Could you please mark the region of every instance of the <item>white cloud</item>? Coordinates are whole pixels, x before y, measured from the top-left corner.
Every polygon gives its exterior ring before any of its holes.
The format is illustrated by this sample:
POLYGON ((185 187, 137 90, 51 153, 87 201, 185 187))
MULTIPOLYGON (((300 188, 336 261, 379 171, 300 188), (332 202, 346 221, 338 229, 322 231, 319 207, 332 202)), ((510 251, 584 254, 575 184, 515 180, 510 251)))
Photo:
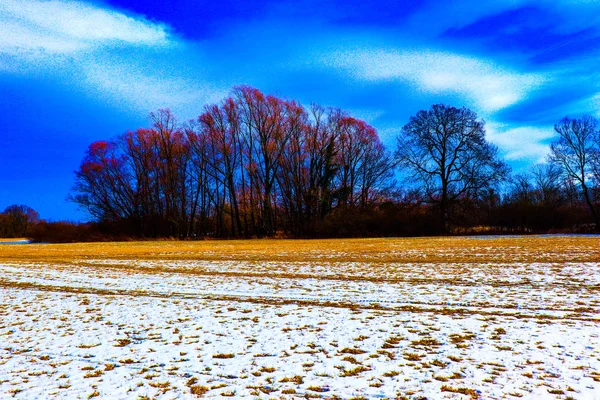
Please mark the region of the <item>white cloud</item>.
POLYGON ((514 72, 492 62, 476 58, 446 52, 423 50, 375 50, 367 49, 330 54, 325 57, 324 62, 327 66, 346 69, 357 79, 380 81, 403 81, 411 83, 424 92, 433 93, 456 93, 474 101, 484 111, 493 112, 513 104, 525 98, 528 92, 541 85, 546 79, 540 75, 514 72))
POLYGON ((184 114, 184 118, 196 116, 204 102, 217 100, 216 95, 223 95, 223 91, 215 88, 202 74, 203 70, 199 58, 188 44, 169 34, 169 29, 166 25, 149 21, 140 16, 128 15, 112 9, 78 1, 52 0, 48 1, 30 0, 0 0, 0 72, 30 76, 39 75, 49 77, 68 86, 74 86, 120 108, 132 109, 137 112, 146 113, 160 107, 169 107, 184 114))
POLYGON ((124 44, 129 45, 146 45, 153 46, 169 44, 168 34, 165 26, 149 22, 142 18, 134 18, 113 10, 104 9, 80 2, 58 0, 50 1, 28 0, 3 0, 0 5, 0 52, 15 55, 26 56, 31 53, 42 52, 51 55, 70 53, 100 46, 124 44))
POLYGON ((515 128, 493 122, 486 124, 487 132, 487 139, 498 146, 504 153, 504 157, 510 161, 529 161, 535 163, 544 162, 548 154, 550 149, 547 143, 555 135, 552 127, 517 127, 515 128))
POLYGON ((109 99, 116 105, 123 101, 128 101, 138 110, 145 113, 160 108, 170 108, 183 118, 194 118, 201 112, 203 104, 207 102, 217 102, 228 93, 200 79, 196 79, 168 72, 168 68, 161 68, 159 61, 151 67, 137 63, 123 63, 106 60, 102 65, 96 64, 90 64, 83 67, 84 76, 88 86, 99 92, 102 97, 109 99))

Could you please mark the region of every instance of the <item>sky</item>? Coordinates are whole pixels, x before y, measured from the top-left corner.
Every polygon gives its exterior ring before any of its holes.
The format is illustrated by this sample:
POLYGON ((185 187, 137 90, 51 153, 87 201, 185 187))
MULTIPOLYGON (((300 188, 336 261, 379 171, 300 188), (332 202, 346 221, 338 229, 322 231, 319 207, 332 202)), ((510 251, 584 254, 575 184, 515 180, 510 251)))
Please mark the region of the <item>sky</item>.
POLYGON ((564 116, 577 117, 587 113, 600 118, 600 0, 426 1, 388 1, 374 2, 350 0, 206 1, 201 0, 141 1, 124 0, 80 1, 0 0, 0 211, 10 204, 28 204, 49 220, 86 220, 86 215, 66 200, 74 182, 74 174, 88 145, 149 124, 148 114, 159 108, 170 108, 182 123, 199 116, 205 104, 218 102, 229 94, 233 86, 244 84, 308 105, 314 103, 341 108, 373 125, 388 148, 394 150, 397 135, 413 114, 438 102, 472 109, 486 122, 487 138, 496 145, 515 172, 545 159, 554 136, 553 125, 564 116))

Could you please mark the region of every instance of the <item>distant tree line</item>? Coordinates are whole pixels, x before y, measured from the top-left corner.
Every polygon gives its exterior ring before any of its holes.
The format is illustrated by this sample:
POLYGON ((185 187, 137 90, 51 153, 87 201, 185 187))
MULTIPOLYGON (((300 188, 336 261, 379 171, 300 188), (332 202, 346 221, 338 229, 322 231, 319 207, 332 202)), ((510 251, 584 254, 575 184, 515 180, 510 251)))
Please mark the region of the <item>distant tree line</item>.
MULTIPOLYGON (((494 145, 485 140, 485 123, 471 110, 438 104, 415 114, 399 133, 394 151, 385 148, 373 127, 341 110, 313 105, 307 108, 295 102, 264 94, 253 88, 242 86, 234 89, 231 96, 219 103, 205 106, 201 115, 194 121, 179 124, 170 110, 160 110, 151 114, 152 126, 120 135, 112 140, 95 142, 90 145, 76 174, 75 186, 70 198, 92 217, 93 222, 85 225, 37 223, 31 235, 45 241, 61 235, 60 241, 133 237, 220 238, 277 236, 296 237, 392 236, 487 233, 589 232, 600 228, 598 205, 600 201, 600 136, 597 121, 591 117, 576 119, 565 118, 555 125, 556 136, 546 163, 534 165, 527 172, 513 175, 494 145)), ((6 235, 6 228, 5 213, 0 215, 0 234, 6 235)))

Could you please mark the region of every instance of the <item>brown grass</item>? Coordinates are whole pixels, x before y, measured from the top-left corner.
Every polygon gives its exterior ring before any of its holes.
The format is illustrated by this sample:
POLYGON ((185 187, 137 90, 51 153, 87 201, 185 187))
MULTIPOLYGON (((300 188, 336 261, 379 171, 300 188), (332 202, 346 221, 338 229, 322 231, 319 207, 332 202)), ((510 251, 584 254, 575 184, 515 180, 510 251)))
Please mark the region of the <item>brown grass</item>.
POLYGON ((205 394, 211 389, 207 387, 200 385, 192 385, 188 387, 190 387, 190 390, 193 395, 197 395, 200 396, 205 394))
POLYGON ((104 374, 102 370, 95 370, 95 371, 87 373, 84 376, 84 378, 88 378, 99 377, 104 374))
POLYGON ((345 369, 340 373, 340 377, 349 377, 356 376, 363 372, 369 371, 370 369, 366 367, 362 366, 358 366, 350 369, 345 369))
POLYGON ((131 340, 128 338, 119 338, 113 346, 116 347, 124 347, 130 344, 131 344, 131 340))
POLYGON ((555 262, 559 260, 567 260, 573 262, 600 262, 600 250, 595 237, 545 237, 531 236, 522 238, 508 237, 493 237, 475 240, 463 237, 358 239, 302 240, 276 240, 192 241, 150 241, 87 243, 15 246, 1 246, 0 251, 0 261, 71 263, 75 260, 83 261, 87 259, 186 260, 284 261, 322 261, 325 253, 329 262, 359 261, 364 262, 402 262, 419 263, 423 262, 464 263, 472 262, 483 263, 505 262, 504 254, 511 254, 511 262, 555 262))
POLYGON ((234 358, 235 356, 234 354, 230 353, 226 354, 214 354, 212 357, 216 359, 227 359, 234 358))
POLYGON ((318 392, 326 392, 330 390, 326 387, 316 386, 310 386, 306 388, 308 389, 307 390, 318 392))
POLYGON ((406 353, 405 355, 404 353, 404 358, 409 361, 420 361, 423 356, 420 355, 415 353, 406 353))
POLYGON ((470 396, 473 399, 478 399, 480 396, 478 392, 473 389, 469 388, 461 387, 457 388, 451 387, 447 385, 443 385, 441 388, 441 391, 444 392, 459 393, 470 396))
POLYGON ((441 346, 441 343, 435 339, 431 338, 424 338, 417 340, 411 341, 411 345, 414 347, 437 347, 441 346))
POLYGON ((344 354, 353 354, 355 355, 367 353, 363 350, 358 348, 345 348, 341 350, 340 349, 339 353, 344 354))
MULTIPOLYGON (((0 263, 25 264, 34 271, 41 267, 59 270, 86 269, 124 273, 145 273, 152 274, 166 272, 201 276, 297 279, 304 278, 418 284, 446 284, 469 286, 481 284, 470 279, 471 263, 476 267, 486 264, 486 275, 494 277, 498 271, 508 268, 519 262, 589 262, 600 261, 600 250, 596 238, 582 237, 533 237, 476 239, 457 237, 443 238, 320 240, 246 240, 224 241, 154 241, 8 246, 0 246, 0 263), (248 262, 231 270, 216 270, 201 265, 203 261, 243 261, 248 262), (326 275, 310 265, 331 264, 326 275), (443 273, 422 263, 444 263, 443 273), (422 268, 424 274, 414 274, 414 268, 422 268), (254 263, 268 261, 257 269, 254 263), (167 265, 169 261, 180 262, 173 265, 167 265), (344 264, 350 261, 361 261, 354 264, 344 264), (137 264, 146 260, 150 264, 137 264)), ((0 277, 0 288, 15 288, 88 294, 140 296, 154 296, 152 292, 137 290, 115 290, 46 285, 28 282, 17 282, 0 277)), ((237 296, 205 295, 205 299, 226 300, 274 305, 293 304, 356 309, 390 309, 389 306, 343 302, 292 300, 276 300, 265 298, 243 299, 237 296)), ((470 315, 475 311, 466 308, 448 307, 442 303, 423 305, 399 305, 392 307, 397 311, 428 313, 443 315, 470 315)), ((517 305, 505 304, 503 314, 519 318, 534 318, 538 321, 548 321, 560 318, 549 314, 522 312, 517 305)), ((485 284, 502 287, 526 285, 528 281, 514 282, 493 278, 485 284)), ((585 313, 593 312, 593 308, 573 309, 572 319, 591 320, 585 313)), ((563 280, 552 284, 580 290, 581 284, 563 280)), ((383 349, 393 349, 398 343, 390 339, 383 344, 383 349)), ((469 347, 469 340, 456 343, 457 348, 469 347)), ((484 310, 476 310, 479 315, 495 315, 484 310)), ((477 304, 483 308, 493 304, 477 304)), ((598 290, 586 284, 588 290, 598 290)), ((494 337, 499 338, 499 332, 494 332, 494 337)))
POLYGON ((285 377, 283 378, 278 382, 283 383, 287 383, 289 382, 294 383, 298 385, 301 385, 303 382, 303 377, 299 375, 292 377, 285 377))

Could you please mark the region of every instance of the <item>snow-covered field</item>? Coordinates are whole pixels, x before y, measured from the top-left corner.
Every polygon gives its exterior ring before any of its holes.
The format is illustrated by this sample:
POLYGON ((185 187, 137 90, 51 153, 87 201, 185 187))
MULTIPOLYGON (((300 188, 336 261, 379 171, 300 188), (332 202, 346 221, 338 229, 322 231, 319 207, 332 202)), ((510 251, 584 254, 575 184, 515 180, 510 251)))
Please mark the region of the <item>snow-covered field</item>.
POLYGON ((27 399, 50 398, 163 399, 230 396, 236 398, 479 398, 600 399, 600 262, 569 262, 568 254, 555 261, 513 262, 508 254, 502 262, 461 263, 451 259, 447 262, 391 262, 323 260, 291 261, 208 259, 141 259, 105 258, 50 262, 22 260, 0 261, 0 398, 13 397, 27 399))

